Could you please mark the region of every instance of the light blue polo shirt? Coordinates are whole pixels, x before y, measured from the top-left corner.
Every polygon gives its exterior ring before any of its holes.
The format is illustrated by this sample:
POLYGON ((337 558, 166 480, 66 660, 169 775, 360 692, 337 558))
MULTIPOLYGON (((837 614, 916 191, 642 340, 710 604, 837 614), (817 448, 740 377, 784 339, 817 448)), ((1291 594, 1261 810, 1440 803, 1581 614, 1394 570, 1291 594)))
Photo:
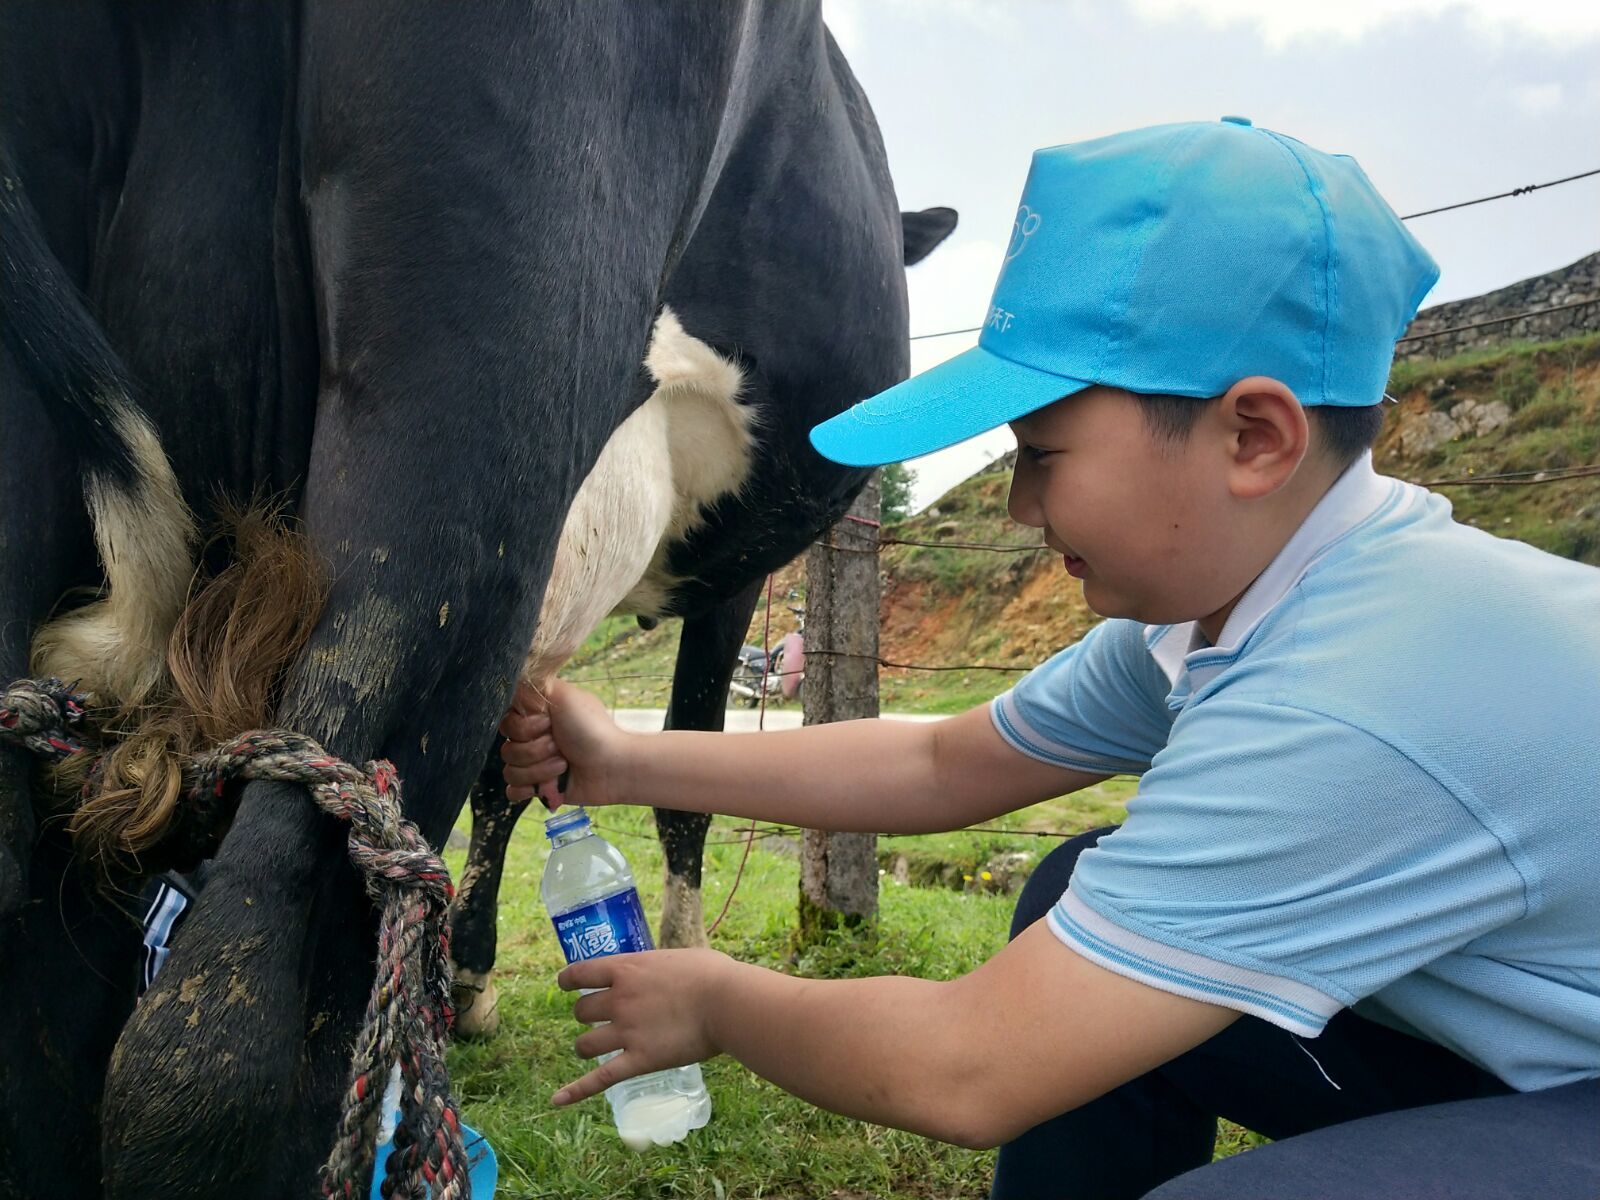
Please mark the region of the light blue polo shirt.
POLYGON ((1049 924, 1067 945, 1102 966, 1155 987, 1253 1014, 1296 1034, 1314 1037, 1341 1007, 1448 1047, 1524 1091, 1600 1076, 1600 571, 1455 523, 1446 499, 1375 473, 1366 457, 1343 475, 1233 611, 1214 647, 1191 625, 1153 627, 1111 619, 1028 675, 990 709, 1001 736, 1025 755, 1086 771, 1143 775, 1122 827, 1083 854, 1049 924))

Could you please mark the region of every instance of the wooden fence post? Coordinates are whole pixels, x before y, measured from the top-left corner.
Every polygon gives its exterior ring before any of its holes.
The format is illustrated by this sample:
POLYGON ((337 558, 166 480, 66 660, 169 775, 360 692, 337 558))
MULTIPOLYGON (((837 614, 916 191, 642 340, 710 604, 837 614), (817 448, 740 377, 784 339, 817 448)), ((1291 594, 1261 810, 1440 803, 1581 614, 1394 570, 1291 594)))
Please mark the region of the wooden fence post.
MULTIPOLYGON (((879 561, 877 555, 880 491, 879 474, 875 471, 844 519, 807 552, 806 632, 807 654, 803 692, 804 722, 809 724, 878 716, 879 561), (811 648, 833 652, 811 655, 811 648)), ((875 922, 878 904, 877 834, 806 831, 802 844, 797 947, 814 944, 835 928, 857 928, 869 933, 875 922)))

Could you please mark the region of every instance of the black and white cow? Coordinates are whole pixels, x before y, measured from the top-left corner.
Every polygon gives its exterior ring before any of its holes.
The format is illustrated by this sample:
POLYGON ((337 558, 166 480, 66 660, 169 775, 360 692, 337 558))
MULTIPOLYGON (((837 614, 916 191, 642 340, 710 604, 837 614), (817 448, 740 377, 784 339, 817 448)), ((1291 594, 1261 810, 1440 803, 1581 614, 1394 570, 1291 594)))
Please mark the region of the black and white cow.
MULTIPOLYGON (((42 665, 74 664, 125 697, 158 685, 163 644, 187 589, 195 538, 224 498, 282 495, 329 568, 331 587, 313 634, 288 671, 275 717, 352 761, 389 757, 406 780, 406 812, 436 845, 448 832, 531 650, 555 628, 542 619, 566 515, 615 431, 675 376, 660 334, 673 311, 687 355, 713 354, 739 374, 739 408, 724 431, 749 452, 681 511, 673 501, 644 573, 654 611, 689 613, 684 637, 711 661, 745 627, 756 579, 842 513, 861 475, 825 465, 805 448, 803 428, 905 373, 901 222, 871 111, 812 4, 610 2, 332 5, 11 1, 0 8, 0 179, 5 337, 0 372, 0 680, 29 674, 37 635, 65 594, 109 584, 107 595, 57 624, 42 665)), ((335 826, 295 786, 249 783, 163 975, 136 1009, 140 913, 75 866, 60 823, 38 813, 29 762, 0 746, 0 1191, 12 1196, 273 1198, 308 1194, 325 1153, 372 965, 374 923, 335 826)), ((722 670, 680 669, 672 713, 681 722, 727 686, 722 670)))

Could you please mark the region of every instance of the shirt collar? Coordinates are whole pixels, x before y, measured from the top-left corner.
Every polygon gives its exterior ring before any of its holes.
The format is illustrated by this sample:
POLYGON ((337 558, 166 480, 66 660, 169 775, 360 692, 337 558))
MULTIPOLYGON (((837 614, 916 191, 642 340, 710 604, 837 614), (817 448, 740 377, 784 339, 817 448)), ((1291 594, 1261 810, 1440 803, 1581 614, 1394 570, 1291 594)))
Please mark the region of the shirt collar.
POLYGON ((1332 545, 1372 515, 1406 485, 1375 473, 1369 452, 1350 465, 1316 505, 1279 553, 1244 593, 1226 621, 1216 646, 1208 645, 1196 622, 1146 627, 1147 649, 1176 691, 1186 673, 1190 686, 1199 687, 1220 669, 1267 614, 1281 602, 1332 545))

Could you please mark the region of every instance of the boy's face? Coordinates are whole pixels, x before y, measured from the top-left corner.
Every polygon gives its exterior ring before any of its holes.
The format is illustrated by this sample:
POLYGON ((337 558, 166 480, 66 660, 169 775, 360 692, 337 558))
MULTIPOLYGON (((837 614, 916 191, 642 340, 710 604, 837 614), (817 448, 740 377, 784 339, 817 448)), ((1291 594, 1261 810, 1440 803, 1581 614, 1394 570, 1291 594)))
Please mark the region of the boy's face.
POLYGON ((1063 554, 1066 571, 1082 580, 1086 602, 1099 615, 1164 624, 1201 619, 1228 606, 1258 569, 1227 534, 1236 512, 1229 490, 1227 448, 1202 418, 1185 442, 1170 445, 1150 430, 1135 400, 1126 392, 1097 385, 1010 423, 1020 446, 1009 499, 1009 513, 1018 523, 1043 530, 1045 544, 1063 554))

